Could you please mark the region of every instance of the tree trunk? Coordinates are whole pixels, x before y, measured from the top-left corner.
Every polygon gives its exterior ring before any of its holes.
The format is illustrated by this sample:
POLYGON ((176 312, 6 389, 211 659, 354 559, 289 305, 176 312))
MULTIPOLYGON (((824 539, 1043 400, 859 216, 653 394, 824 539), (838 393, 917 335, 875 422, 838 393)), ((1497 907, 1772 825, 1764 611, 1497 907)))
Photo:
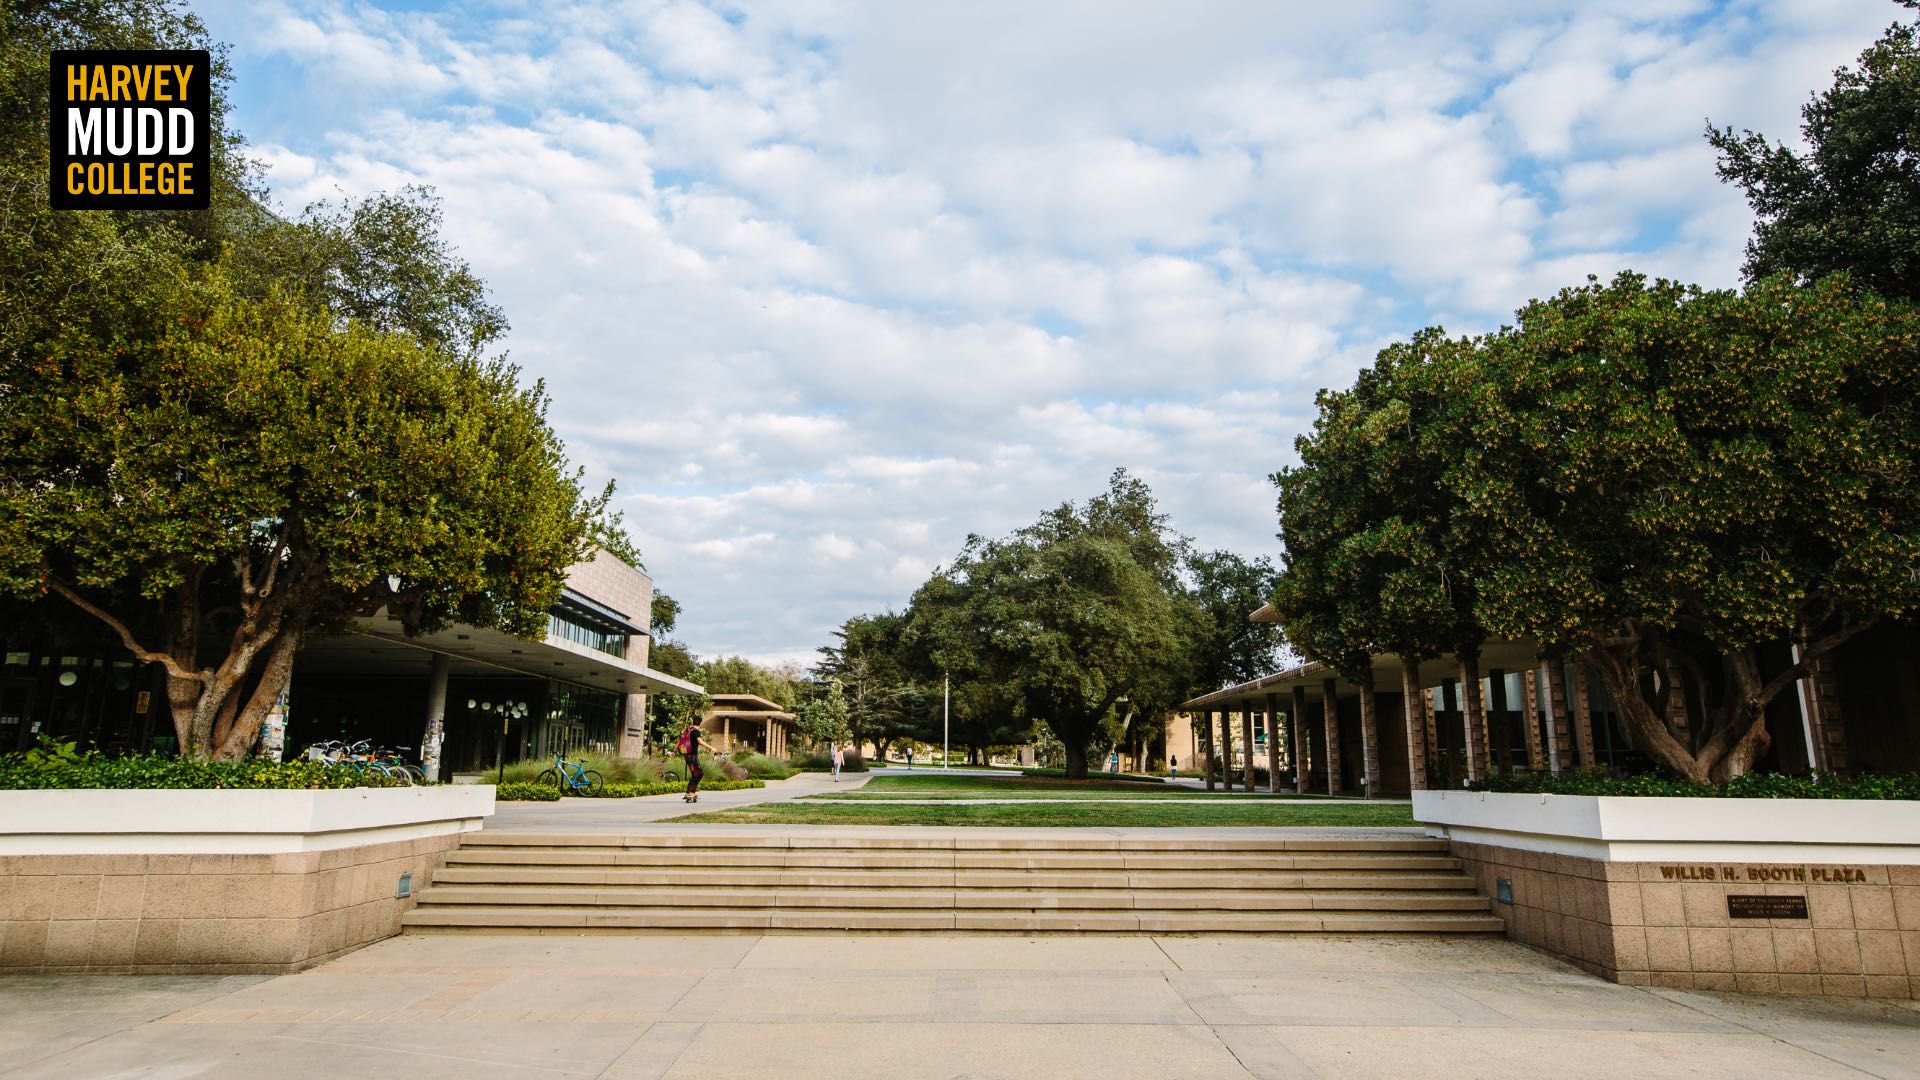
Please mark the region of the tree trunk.
POLYGON ((298 630, 286 630, 281 633, 270 648, 256 687, 225 733, 215 738, 213 756, 222 760, 233 760, 249 755, 258 739, 261 726, 290 679, 293 657, 302 635, 298 630))
POLYGON ((1064 744, 1066 767, 1066 779, 1088 779, 1088 767, 1086 747, 1076 740, 1067 740, 1064 744))

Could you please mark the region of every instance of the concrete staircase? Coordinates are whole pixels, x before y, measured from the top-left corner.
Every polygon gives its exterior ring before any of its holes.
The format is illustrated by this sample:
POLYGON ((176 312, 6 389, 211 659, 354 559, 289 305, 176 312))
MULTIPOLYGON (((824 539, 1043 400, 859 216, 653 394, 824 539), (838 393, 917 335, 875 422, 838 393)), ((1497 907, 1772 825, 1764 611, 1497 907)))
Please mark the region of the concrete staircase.
POLYGON ((560 930, 712 932, 882 931, 1137 932, 1404 932, 1499 933, 1503 926, 1441 841, 1416 838, 1127 837, 1078 834, 1065 830, 1045 836, 865 836, 792 834, 574 835, 470 833, 403 918, 406 932, 560 930))

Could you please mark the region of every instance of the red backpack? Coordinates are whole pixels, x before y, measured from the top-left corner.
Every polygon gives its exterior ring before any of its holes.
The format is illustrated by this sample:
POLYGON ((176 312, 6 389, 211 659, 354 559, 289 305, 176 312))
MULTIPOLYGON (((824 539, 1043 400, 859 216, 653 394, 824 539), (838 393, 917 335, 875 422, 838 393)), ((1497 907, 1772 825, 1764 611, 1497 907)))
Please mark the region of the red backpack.
POLYGON ((693 729, 690 727, 683 731, 678 740, 676 745, 679 752, 683 754, 688 752, 692 749, 694 737, 693 729))

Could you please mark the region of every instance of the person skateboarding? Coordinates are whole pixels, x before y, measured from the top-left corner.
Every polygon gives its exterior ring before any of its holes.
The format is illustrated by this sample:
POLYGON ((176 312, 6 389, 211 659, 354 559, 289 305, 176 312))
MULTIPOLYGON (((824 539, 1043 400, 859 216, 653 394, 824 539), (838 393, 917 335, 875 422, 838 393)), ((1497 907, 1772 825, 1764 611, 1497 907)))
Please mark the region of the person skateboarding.
POLYGON ((699 751, 703 748, 717 757, 721 752, 703 739, 698 723, 690 721, 679 737, 676 746, 686 763, 688 780, 686 792, 683 796, 684 802, 697 802, 699 784, 705 774, 699 762, 699 751))

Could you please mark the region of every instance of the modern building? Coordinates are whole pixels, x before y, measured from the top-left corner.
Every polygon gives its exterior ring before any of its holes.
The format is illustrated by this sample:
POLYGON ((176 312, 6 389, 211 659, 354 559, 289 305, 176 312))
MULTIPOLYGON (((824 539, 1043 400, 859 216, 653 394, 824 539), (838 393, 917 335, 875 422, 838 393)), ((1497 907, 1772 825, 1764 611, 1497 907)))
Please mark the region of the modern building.
POLYGON ((710 696, 711 705, 702 713, 701 728, 708 733, 708 740, 726 752, 741 749, 751 749, 768 756, 783 759, 787 757, 796 714, 784 711, 776 702, 750 694, 715 694, 710 696))
MULTIPOLYGON (((1470 665, 1451 655, 1409 666, 1395 655, 1375 655, 1370 681, 1354 683, 1315 661, 1197 697, 1177 707, 1190 718, 1184 727, 1169 726, 1169 750, 1181 745, 1198 763, 1221 746, 1221 724, 1233 727, 1235 776, 1240 776, 1247 729, 1257 734, 1252 744, 1280 787, 1305 792, 1400 795, 1416 789, 1455 788, 1487 774, 1598 767, 1621 773, 1651 770, 1654 762, 1636 748, 1609 693, 1585 663, 1544 657, 1534 641, 1490 641, 1470 665), (1278 740, 1257 738, 1270 725, 1277 729, 1278 740)), ((1760 768, 1783 773, 1920 770, 1920 626, 1889 621, 1844 644, 1793 689, 1770 702, 1765 716, 1772 745, 1760 768)), ((1791 659, 1784 644, 1769 666, 1784 671, 1791 659)), ((1276 621, 1270 606, 1253 613, 1255 621, 1276 621)))
MULTIPOLYGON (((386 612, 358 620, 352 635, 307 640, 294 659, 283 742, 288 757, 317 741, 336 739, 426 750, 431 730, 440 732, 440 777, 489 768, 497 760, 590 750, 637 756, 645 746, 645 700, 648 693, 699 694, 701 687, 647 668, 652 585, 647 575, 602 550, 570 570, 541 641, 497 631, 459 625, 413 638, 386 612)), ((89 743, 111 751, 174 748, 174 736, 163 698, 163 682, 96 628, 75 620, 73 630, 50 631, 46 625, 0 626, 0 752, 30 745, 39 734, 89 743)))

